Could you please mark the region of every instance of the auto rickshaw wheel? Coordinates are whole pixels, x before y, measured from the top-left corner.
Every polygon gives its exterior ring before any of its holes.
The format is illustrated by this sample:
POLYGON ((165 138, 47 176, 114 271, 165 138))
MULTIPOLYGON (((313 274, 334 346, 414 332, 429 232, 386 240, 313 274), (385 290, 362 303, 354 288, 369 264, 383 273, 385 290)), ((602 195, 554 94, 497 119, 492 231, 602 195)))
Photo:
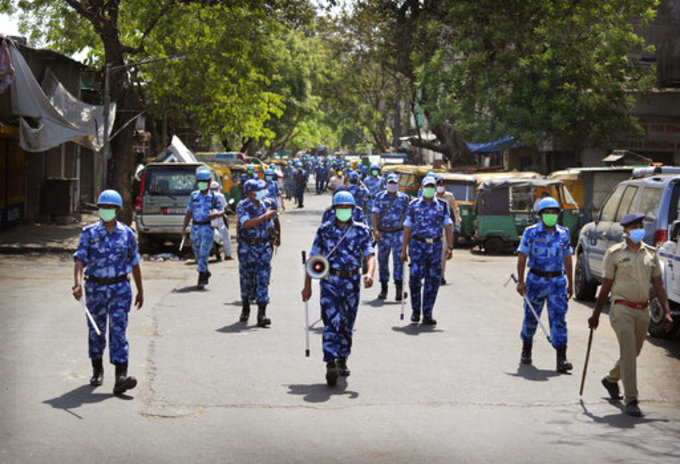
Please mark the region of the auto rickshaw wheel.
POLYGON ((506 247, 505 242, 501 238, 497 237, 491 237, 484 241, 484 248, 486 253, 497 254, 502 252, 506 247))

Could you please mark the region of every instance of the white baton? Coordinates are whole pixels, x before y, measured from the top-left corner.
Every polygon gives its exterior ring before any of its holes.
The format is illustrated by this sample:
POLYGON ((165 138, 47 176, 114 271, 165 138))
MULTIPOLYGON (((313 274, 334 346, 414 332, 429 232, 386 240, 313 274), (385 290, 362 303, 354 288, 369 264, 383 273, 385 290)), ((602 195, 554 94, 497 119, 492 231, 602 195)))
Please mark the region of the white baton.
POLYGON ((81 305, 81 306, 88 318, 90 322, 98 336, 101 336, 101 333, 86 305, 84 296, 79 300, 81 305))

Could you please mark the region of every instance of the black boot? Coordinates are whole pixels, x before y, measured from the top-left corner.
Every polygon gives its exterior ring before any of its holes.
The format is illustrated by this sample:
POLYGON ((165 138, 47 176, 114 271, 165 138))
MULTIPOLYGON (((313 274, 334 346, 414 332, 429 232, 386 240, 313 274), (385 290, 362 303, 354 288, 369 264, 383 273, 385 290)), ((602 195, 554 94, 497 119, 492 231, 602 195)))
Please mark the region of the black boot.
POLYGON ((431 317, 423 316, 423 318, 422 325, 433 326, 437 325, 437 321, 431 317))
POLYGON ((270 319, 266 317, 266 308, 267 304, 266 303, 262 304, 258 304, 258 310, 257 321, 258 319, 257 325, 260 327, 267 327, 271 324, 271 320, 270 319))
POLYGON ((115 363, 115 383, 113 393, 117 395, 121 394, 128 390, 135 388, 137 384, 137 381, 135 377, 129 376, 127 374, 128 363, 115 363))
POLYGON ((531 365, 532 363, 532 341, 524 341, 521 356, 521 364, 527 365, 531 365))
POLYGON ((561 373, 569 373, 573 368, 572 364, 566 360, 566 351, 567 347, 565 346, 560 347, 556 348, 557 353, 556 356, 556 370, 561 373))
POLYGON ((200 290, 204 289, 205 283, 205 279, 204 274, 203 272, 199 272, 198 275, 197 288, 200 290))
POLYGON ((349 376, 351 371, 348 369, 347 365, 346 358, 340 358, 336 360, 336 364, 339 371, 339 375, 345 377, 349 376))
POLYGON ((332 360, 327 362, 326 367, 327 367, 326 378, 327 384, 330 388, 336 385, 338 376, 338 370, 335 362, 336 361, 332 360))
POLYGON ((394 281, 396 292, 395 300, 400 302, 403 298, 403 288, 402 281, 394 281))
POLYGON ((206 286, 209 282, 209 278, 210 278, 212 274, 211 275, 210 271, 206 271, 204 274, 204 282, 206 286))
POLYGON ((93 373, 90 382, 90 386, 98 386, 102 385, 103 381, 103 373, 104 375, 103 366, 103 361, 101 357, 96 359, 92 359, 91 361, 93 369, 93 373))
POLYGON ((413 311, 412 309, 411 322, 416 323, 418 323, 420 320, 420 311, 414 309, 413 311))
POLYGON ((240 322, 247 322, 249 317, 250 311, 250 303, 248 299, 247 298, 243 300, 242 305, 242 311, 240 317, 240 322))
POLYGON ((385 300, 387 296, 388 286, 388 282, 384 281, 386 282, 381 281, 381 290, 379 296, 378 294, 378 299, 385 300))

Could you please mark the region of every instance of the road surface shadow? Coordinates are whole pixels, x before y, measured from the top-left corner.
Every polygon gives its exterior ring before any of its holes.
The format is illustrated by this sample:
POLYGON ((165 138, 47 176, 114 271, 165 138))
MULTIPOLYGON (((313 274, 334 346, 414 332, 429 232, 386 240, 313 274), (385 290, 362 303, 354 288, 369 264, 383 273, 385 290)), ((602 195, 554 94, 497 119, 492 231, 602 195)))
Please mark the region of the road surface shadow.
POLYGON ((437 333, 444 332, 444 330, 436 328, 436 326, 428 326, 420 324, 412 323, 405 326, 393 326, 392 329, 393 331, 402 333, 407 335, 416 336, 422 333, 437 333))
POLYGON ((226 333, 240 333, 246 331, 261 329, 267 329, 270 327, 260 327, 255 323, 249 325, 248 323, 241 322, 237 320, 236 322, 230 325, 225 326, 216 330, 217 332, 226 333))
POLYGON ((359 397, 359 393, 351 390, 347 390, 347 380, 343 377, 339 377, 335 387, 329 387, 326 383, 312 384, 300 384, 286 385, 288 389, 288 394, 293 395, 298 395, 303 396, 304 401, 312 403, 320 403, 329 401, 332 396, 346 396, 350 399, 355 399, 359 397))
POLYGON ((74 416, 80 419, 84 418, 71 410, 76 409, 85 404, 91 404, 98 403, 105 400, 116 397, 127 400, 133 399, 133 397, 126 395, 115 395, 111 393, 94 393, 95 387, 88 385, 84 385, 65 393, 58 397, 43 401, 43 403, 51 406, 56 409, 61 409, 74 416))
POLYGON ((666 355, 671 358, 680 359, 680 340, 676 339, 678 335, 675 335, 675 339, 664 339, 648 336, 647 339, 649 343, 655 346, 666 349, 666 355))
POLYGON ((605 398, 611 405, 616 407, 620 412, 616 414, 612 414, 601 416, 597 416, 588 410, 583 400, 580 400, 580 404, 584 415, 591 419, 595 423, 602 424, 621 429, 632 429, 639 425, 657 422, 669 422, 669 419, 661 419, 647 418, 643 417, 639 418, 633 417, 625 414, 623 405, 620 401, 612 400, 608 398, 605 398))
POLYGON ((528 365, 520 364, 518 367, 517 372, 513 373, 506 372, 507 375, 517 377, 521 377, 528 380, 537 381, 548 381, 550 378, 555 377, 562 375, 554 370, 538 369, 532 365, 528 365))
POLYGON ((386 306, 397 306, 401 304, 400 302, 394 301, 381 300, 376 298, 375 300, 364 300, 362 303, 365 305, 370 306, 376 308, 378 308, 386 306))
POLYGON ((202 289, 197 289, 199 288, 195 285, 190 285, 192 286, 187 286, 173 289, 172 293, 183 293, 200 292, 204 292, 207 290, 206 288, 202 289))
POLYGON ((235 300, 231 302, 225 302, 224 305, 235 306, 242 307, 242 301, 240 300, 235 300))

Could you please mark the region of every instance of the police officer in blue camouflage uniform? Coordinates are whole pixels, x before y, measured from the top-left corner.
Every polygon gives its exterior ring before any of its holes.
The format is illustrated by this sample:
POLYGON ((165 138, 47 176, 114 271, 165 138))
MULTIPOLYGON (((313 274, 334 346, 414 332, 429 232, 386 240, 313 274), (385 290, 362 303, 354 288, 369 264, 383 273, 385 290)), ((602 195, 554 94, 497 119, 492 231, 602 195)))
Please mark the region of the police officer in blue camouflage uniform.
POLYGON ((368 212, 366 209, 366 200, 369 195, 368 189, 360 181, 360 177, 358 172, 354 171, 350 171, 348 175, 349 186, 349 192, 354 196, 355 200, 357 206, 363 209, 368 212))
MULTIPOLYGON (((335 386, 338 375, 347 377, 350 373, 346 363, 351 352, 352 333, 358 307, 361 282, 361 268, 363 259, 367 259, 367 272, 363 275, 364 287, 371 288, 375 269, 374 251, 371 243, 369 230, 365 224, 352 220, 352 211, 356 202, 348 191, 342 191, 334 194, 333 202, 336 218, 330 221, 323 223, 317 231, 309 257, 320 255, 329 260, 329 275, 320 281, 321 294, 320 301, 324 326, 322 347, 326 364, 326 379, 329 386, 335 386)), ((310 299, 312 292, 310 275, 306 275, 302 296, 303 302, 310 299)))
POLYGON ((451 259, 453 247, 453 237, 452 222, 447 204, 435 197, 436 179, 427 175, 422 182, 422 196, 412 201, 406 212, 401 258, 403 263, 407 258, 407 249, 410 257, 410 265, 409 286, 411 293, 412 316, 410 321, 418 323, 420 319, 421 303, 421 286, 424 278, 424 288, 422 302, 423 324, 433 326, 437 323, 432 317, 433 308, 441 281, 441 261, 444 254, 442 250, 442 236, 444 230, 447 243, 446 259, 451 259))
POLYGON ((403 224, 410 201, 409 197, 398 190, 398 175, 390 174, 387 178, 386 190, 379 193, 374 202, 372 214, 373 218, 373 235, 377 241, 378 249, 379 277, 381 285, 381 289, 378 299, 386 299, 390 274, 389 267, 389 257, 391 252, 394 269, 394 282, 396 289, 396 300, 401 301, 403 297, 403 263, 400 258, 403 238, 403 224))
MULTIPOLYGON (((358 206, 355 206, 352 211, 352 217, 354 221, 365 224, 366 222, 365 216, 362 208, 358 206)), ((335 210, 333 206, 331 206, 324 211, 321 222, 322 224, 325 222, 330 221, 335 219, 335 210)), ((335 193, 342 191, 349 191, 349 186, 341 185, 336 188, 334 192, 335 193)))
POLYGON ((304 194, 307 183, 307 172, 304 170, 302 162, 298 161, 295 165, 296 168, 294 176, 294 196, 297 202, 297 208, 304 208, 304 194))
POLYGON ((266 169, 265 172, 266 192, 266 196, 271 202, 274 207, 277 211, 280 204, 282 210, 285 210, 285 206, 283 202, 283 198, 282 193, 276 180, 276 175, 273 169, 266 169))
POLYGON ((129 346, 126 336, 129 312, 132 301, 132 293, 127 274, 132 273, 137 290, 135 304, 140 310, 144 300, 139 254, 134 232, 126 225, 116 221, 116 214, 122 206, 122 199, 119 193, 114 190, 103 190, 98 199, 99 214, 101 221, 83 228, 77 250, 74 254, 75 261, 73 295, 77 301, 83 297, 83 274, 84 272, 86 304, 101 334, 97 334, 88 319, 89 334, 88 343, 93 372, 89 385, 100 386, 103 381, 103 353, 106 346, 106 330, 108 317, 109 337, 109 360, 115 367, 115 381, 113 394, 121 394, 137 385, 137 379, 127 375, 129 355, 129 346))
POLYGON ((239 183, 243 193, 243 189, 246 181, 252 179, 257 179, 258 177, 256 173, 255 172, 255 166, 252 164, 248 164, 246 167, 246 172, 245 172, 241 174, 239 179, 239 183))
MULTIPOLYGON (((568 373, 573 367, 566 359, 567 341, 567 331, 566 318, 568 299, 573 295, 572 268, 572 258, 573 252, 570 242, 569 229, 557 224, 560 209, 558 201, 551 197, 545 197, 538 202, 537 211, 540 218, 539 222, 525 229, 519 246, 517 267, 518 277, 517 291, 528 299, 540 318, 544 303, 547 299, 548 311, 552 343, 556 351, 556 370, 561 373, 568 373), (529 265, 529 272, 525 281, 524 277, 527 260, 529 265)), ((524 319, 521 334, 523 344, 521 364, 531 364, 532 342, 537 326, 537 321, 525 301, 524 306, 524 319)))
POLYGON ((242 302, 241 322, 247 322, 250 312, 250 297, 254 292, 258 306, 257 324, 261 327, 268 327, 272 321, 266 317, 266 308, 270 300, 268 292, 271 271, 272 245, 280 247, 280 226, 275 208, 271 201, 266 198, 266 185, 264 181, 252 179, 246 182, 244 187, 247 197, 239 202, 237 206, 238 224, 238 248, 240 287, 242 302))
POLYGON ((294 169, 292 165, 292 162, 288 162, 285 167, 283 173, 284 171, 284 187, 286 199, 289 200, 292 198, 293 189, 293 185, 294 169))
POLYGON ((192 222, 190 235, 193 253, 197 263, 198 277, 197 289, 203 289, 208 283, 211 274, 208 270, 208 261, 214 238, 214 232, 211 224, 212 220, 223 216, 224 208, 219 199, 209 190, 211 175, 208 170, 199 168, 196 175, 198 184, 198 190, 193 191, 190 195, 184 220, 183 239, 187 226, 192 222))
MULTIPOLYGON (((380 175, 380 168, 376 163, 370 167, 370 175, 365 178, 363 182, 368 191, 367 197, 365 201, 365 208, 367 212, 371 212, 373 208, 373 203, 375 198, 385 187, 384 179, 380 175)), ((367 214, 369 228, 372 227, 372 214, 367 214)))

